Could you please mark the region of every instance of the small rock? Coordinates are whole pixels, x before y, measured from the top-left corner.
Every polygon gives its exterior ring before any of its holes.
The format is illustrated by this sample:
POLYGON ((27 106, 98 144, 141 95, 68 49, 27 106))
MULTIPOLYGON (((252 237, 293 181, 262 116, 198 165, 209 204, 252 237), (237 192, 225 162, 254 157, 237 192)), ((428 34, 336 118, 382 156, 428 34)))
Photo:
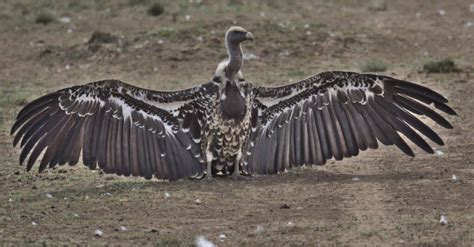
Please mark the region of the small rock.
POLYGON ((267 16, 266 15, 265 12, 260 12, 260 16, 263 17, 267 16))
POLYGON ((34 226, 35 226, 39 225, 34 221, 33 221, 30 223, 34 226))
POLYGON ((129 230, 124 226, 120 226, 119 229, 121 232, 124 232, 129 230))
POLYGON ((198 236, 196 240, 196 246, 199 247, 215 247, 215 245, 211 242, 202 236, 198 236))
POLYGON ((11 198, 8 199, 9 202, 13 202, 13 199, 11 198))
POLYGON ((49 193, 47 193, 45 194, 46 198, 51 199, 53 198, 53 195, 49 193))
POLYGON ((440 150, 435 150, 435 155, 440 156, 444 155, 444 153, 440 150))
POLYGON ((474 3, 473 3, 469 5, 469 11, 472 13, 474 13, 474 3))
POLYGON ((446 11, 441 9, 442 10, 438 10, 438 15, 442 16, 446 15, 446 11))
POLYGON ((185 18, 186 21, 188 21, 192 18, 191 17, 190 15, 186 15, 185 18))
POLYGON ((107 196, 112 196, 112 194, 108 192, 107 192, 103 194, 107 196))
POLYGON ((105 186, 102 184, 100 184, 95 187, 97 188, 103 188, 105 186))
POLYGON ((77 218, 80 216, 76 213, 73 213, 73 216, 77 218))
POLYGON ((196 204, 198 205, 202 203, 200 199, 196 199, 195 201, 195 205, 196 204))
POLYGON ((220 234, 219 237, 220 242, 224 242, 224 241, 226 237, 226 235, 224 234, 220 234))
POLYGON ((468 28, 474 25, 473 22, 468 22, 463 26, 466 28, 468 28))
POLYGON ((305 24, 304 27, 304 29, 307 29, 311 26, 309 24, 305 24))
POLYGON ((308 30, 308 32, 307 30, 305 34, 308 36, 312 35, 312 32, 308 30))
POLYGON ((171 195, 167 192, 165 192, 165 198, 169 198, 171 195))
POLYGON ((353 181, 360 181, 360 178, 356 176, 357 177, 353 177, 352 180, 353 181))
POLYGON ((256 232, 262 232, 264 229, 261 225, 257 225, 256 232))
POLYGON ((102 237, 103 235, 103 231, 100 229, 96 229, 94 233, 95 236, 98 237, 102 237))
POLYGON ((447 225, 448 223, 447 217, 443 214, 442 214, 440 218, 440 224, 443 225, 447 225))
POLYGON ((454 174, 452 176, 452 180, 458 180, 457 176, 454 174))
POLYGON ((292 226, 295 224, 291 221, 290 221, 286 224, 291 227, 292 226))
POLYGON ((71 22, 71 18, 67 16, 62 16, 64 17, 60 17, 59 20, 61 23, 70 23, 71 22))

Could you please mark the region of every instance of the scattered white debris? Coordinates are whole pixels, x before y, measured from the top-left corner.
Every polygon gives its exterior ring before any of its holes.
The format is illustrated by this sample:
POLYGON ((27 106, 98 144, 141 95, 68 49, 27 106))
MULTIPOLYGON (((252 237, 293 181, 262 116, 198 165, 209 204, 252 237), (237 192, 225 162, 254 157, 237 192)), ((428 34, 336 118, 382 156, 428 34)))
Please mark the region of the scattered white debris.
POLYGON ((165 192, 165 198, 169 198, 171 195, 167 192, 165 192))
POLYGON ((474 25, 473 22, 468 22, 463 26, 466 28, 468 28, 474 25))
POLYGON ((304 29, 307 29, 311 26, 309 24, 305 24, 304 27, 304 29))
POLYGON ((295 209, 300 210, 304 209, 302 208, 304 207, 298 207, 295 209))
POLYGON ((108 192, 107 192, 103 194, 107 196, 112 196, 112 194, 108 192))
POLYGON ((452 176, 452 180, 458 180, 457 176, 454 174, 452 176))
POLYGON ((423 55, 426 56, 430 55, 429 54, 427 51, 424 51, 423 55))
POLYGON ((202 42, 203 41, 203 37, 202 36, 198 36, 197 39, 198 41, 202 42))
POLYGON ((67 64, 65 67, 66 70, 69 70, 71 67, 71 65, 67 64))
POLYGON ((446 11, 441 9, 442 10, 438 10, 438 14, 441 16, 442 16, 446 15, 446 11))
POLYGON ((474 3, 473 3, 469 5, 469 11, 472 13, 474 13, 474 3))
POLYGON ((61 23, 70 23, 71 22, 71 18, 67 16, 62 16, 64 17, 60 17, 59 20, 61 23))
POLYGON ((215 247, 215 245, 213 243, 206 239, 202 236, 198 236, 196 240, 196 246, 199 247, 215 247))
POLYGON ((249 60, 258 59, 259 57, 253 53, 244 53, 243 55, 243 59, 245 60, 249 60))
POLYGON ((259 225, 257 225, 256 232, 262 232, 264 230, 263 226, 259 225))
POLYGON ((95 187, 97 188, 102 188, 106 185, 102 184, 100 184, 95 187))
POLYGON ((196 199, 195 201, 195 205, 196 204, 198 205, 202 203, 200 199, 196 199))
POLYGON ((191 17, 190 15, 186 15, 185 18, 186 21, 188 21, 192 18, 191 17))
POLYGON ((220 242, 224 242, 224 241, 226 237, 226 235, 224 234, 220 234, 219 237, 220 242))
POLYGON ((291 227, 292 226, 295 224, 291 221, 290 221, 286 224, 291 227))
POLYGON ((260 12, 260 16, 263 17, 265 17, 266 13, 265 15, 265 12, 260 12))
POLYGON ((119 230, 123 232, 128 231, 128 230, 125 226, 121 226, 120 225, 119 230))
POLYGON ((47 193, 45 194, 46 198, 51 199, 53 198, 53 195, 49 193, 47 193))
POLYGON ((98 237, 102 237, 103 235, 103 231, 100 229, 96 229, 94 233, 95 236, 98 237))
POLYGON ((357 177, 353 177, 352 180, 353 181, 360 181, 360 178, 356 176, 357 177))
POLYGON ((161 39, 159 39, 158 42, 158 44, 163 44, 165 42, 161 39))
POLYGON ((416 12, 415 16, 418 18, 422 15, 421 14, 420 12, 416 12))
POLYGON ((85 200, 88 200, 89 198, 89 196, 87 194, 85 197, 85 200))
POLYGON ((80 216, 76 213, 73 213, 73 216, 77 218, 78 217, 80 216))
POLYGON ((39 225, 34 221, 33 221, 30 223, 34 226, 35 226, 39 225))
POLYGON ((444 155, 444 154, 441 150, 437 150, 436 148, 435 153, 435 155, 440 156, 444 155))
POLYGON ((448 223, 447 217, 443 214, 442 214, 440 218, 440 224, 443 225, 447 225, 448 223))
POLYGON ((308 30, 308 32, 307 30, 305 34, 308 36, 312 35, 312 32, 308 30))
POLYGON ((13 199, 11 198, 10 197, 8 201, 10 202, 13 202, 13 199))
POLYGON ((67 33, 72 33, 74 30, 72 28, 68 28, 67 33))

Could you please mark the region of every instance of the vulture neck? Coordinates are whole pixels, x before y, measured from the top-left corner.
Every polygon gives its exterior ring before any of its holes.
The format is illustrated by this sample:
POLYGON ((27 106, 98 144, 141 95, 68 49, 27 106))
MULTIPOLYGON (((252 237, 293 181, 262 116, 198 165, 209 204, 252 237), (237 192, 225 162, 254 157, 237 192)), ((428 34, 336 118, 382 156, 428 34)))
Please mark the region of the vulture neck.
POLYGON ((243 58, 242 51, 240 44, 241 43, 234 43, 227 41, 226 44, 227 49, 229 57, 229 62, 225 70, 225 74, 226 78, 228 78, 230 82, 234 82, 235 78, 237 74, 240 70, 242 66, 243 62, 243 58))

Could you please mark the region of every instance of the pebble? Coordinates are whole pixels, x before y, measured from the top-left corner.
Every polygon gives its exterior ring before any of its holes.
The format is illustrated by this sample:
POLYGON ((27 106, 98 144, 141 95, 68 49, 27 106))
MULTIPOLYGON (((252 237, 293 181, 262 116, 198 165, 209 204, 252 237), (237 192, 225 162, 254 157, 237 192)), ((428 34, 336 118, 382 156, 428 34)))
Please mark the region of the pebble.
POLYGON ((196 199, 195 201, 195 205, 196 204, 198 205, 202 203, 200 199, 196 199))
POLYGON ((38 225, 34 220, 31 224, 34 226, 37 226, 38 225))
POLYGON ((51 199, 53 198, 53 195, 49 193, 47 193, 45 194, 46 198, 51 199))
POLYGON ((98 237, 102 237, 103 235, 103 231, 100 229, 96 229, 94 233, 95 236, 98 237))
POLYGON ((448 223, 448 221, 446 216, 442 214, 440 218, 440 224, 443 225, 447 225, 448 223))
POLYGON ((120 225, 119 230, 123 232, 128 231, 128 230, 125 226, 121 226, 120 225))
POLYGON ((220 234, 219 237, 220 242, 224 242, 224 241, 226 237, 226 235, 224 234, 220 234))
POLYGON ((452 180, 458 180, 457 176, 454 174, 452 176, 452 180))
POLYGON ((360 178, 358 177, 354 177, 353 176, 352 181, 360 181, 360 178))
POLYGON ((199 247, 215 247, 215 245, 211 242, 202 236, 198 236, 196 240, 196 246, 199 247))
POLYGON ((165 192, 165 198, 169 198, 171 195, 167 192, 165 192))

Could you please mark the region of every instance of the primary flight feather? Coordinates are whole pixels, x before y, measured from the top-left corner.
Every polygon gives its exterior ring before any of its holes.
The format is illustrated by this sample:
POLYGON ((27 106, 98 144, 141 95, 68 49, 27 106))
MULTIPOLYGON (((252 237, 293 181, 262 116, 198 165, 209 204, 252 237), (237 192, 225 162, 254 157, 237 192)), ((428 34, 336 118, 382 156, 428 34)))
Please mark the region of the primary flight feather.
POLYGON ((188 177, 227 175, 237 178, 244 174, 271 174, 283 172, 292 167, 304 165, 322 165, 332 158, 337 160, 358 155, 359 150, 376 149, 380 143, 387 145, 395 145, 408 155, 414 156, 413 152, 399 133, 428 153, 433 153, 433 149, 422 136, 439 145, 445 144, 437 134, 416 116, 424 115, 445 128, 452 128, 451 124, 435 110, 451 115, 457 115, 455 111, 447 105, 448 100, 438 93, 421 85, 380 75, 333 71, 321 73, 290 85, 278 87, 262 87, 247 81, 241 73, 243 61, 241 43, 253 39, 253 34, 240 27, 232 27, 226 32, 225 41, 229 59, 219 64, 212 80, 194 88, 172 92, 154 91, 133 86, 117 80, 105 80, 67 88, 44 96, 26 105, 18 114, 11 131, 14 136, 13 144, 21 146, 20 163, 27 161, 27 170, 31 169, 41 155, 39 170, 66 164, 73 165, 78 164, 81 154, 83 163, 91 169, 99 168, 107 173, 173 180, 188 177))

